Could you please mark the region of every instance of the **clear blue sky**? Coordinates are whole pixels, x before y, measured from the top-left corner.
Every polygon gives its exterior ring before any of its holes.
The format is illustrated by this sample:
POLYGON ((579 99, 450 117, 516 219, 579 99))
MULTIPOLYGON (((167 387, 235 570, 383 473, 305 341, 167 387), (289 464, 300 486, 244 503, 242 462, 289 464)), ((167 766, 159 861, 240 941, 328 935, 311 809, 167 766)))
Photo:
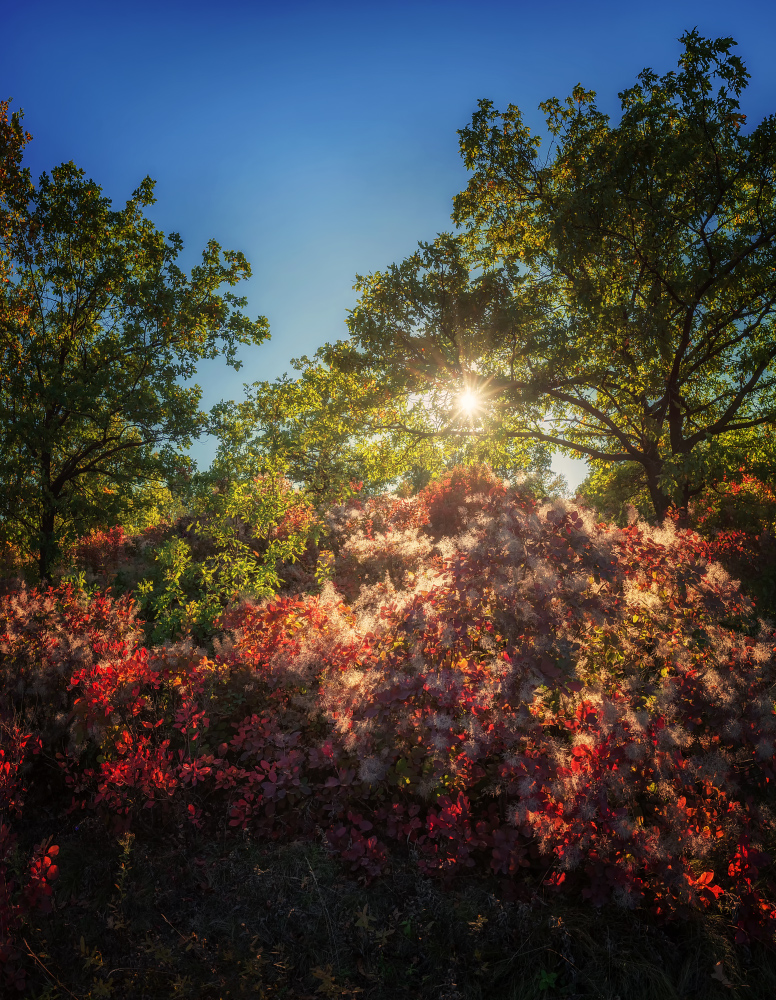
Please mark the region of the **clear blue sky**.
MULTIPOLYGON (((661 73, 676 66, 681 32, 696 26, 706 36, 733 35, 752 76, 743 107, 751 125, 776 109, 776 5, 770 0, 635 3, 496 0, 433 2, 283 2, 112 2, 0 0, 4 40, 0 74, 0 98, 12 97, 34 138, 26 161, 35 174, 72 158, 117 202, 123 202, 146 174, 158 181, 152 218, 164 231, 179 231, 186 245, 184 267, 192 266, 209 237, 246 254, 254 272, 244 287, 250 314, 268 316, 273 340, 244 352, 239 373, 216 361, 201 365, 202 405, 242 397, 242 383, 278 376, 292 359, 346 335, 345 311, 355 303, 354 278, 411 254, 416 244, 450 228, 451 197, 466 184, 456 131, 468 123, 480 97, 518 105, 537 129, 542 125, 537 103, 551 96, 565 97, 577 82, 597 91, 599 106, 617 116, 617 96, 646 65, 661 73)), ((209 464, 213 445, 203 441, 192 449, 201 466, 209 464)), ((580 467, 560 461, 572 485, 581 478, 580 467)))

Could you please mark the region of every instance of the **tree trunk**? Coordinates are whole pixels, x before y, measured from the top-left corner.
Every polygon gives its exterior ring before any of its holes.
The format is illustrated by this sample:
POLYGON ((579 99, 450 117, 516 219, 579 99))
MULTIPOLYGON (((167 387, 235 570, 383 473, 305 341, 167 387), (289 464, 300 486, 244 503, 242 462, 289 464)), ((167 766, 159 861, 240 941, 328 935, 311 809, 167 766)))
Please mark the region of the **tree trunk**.
POLYGON ((690 499, 693 494, 690 488, 689 483, 685 482, 682 488, 681 499, 678 509, 678 513, 677 526, 684 528, 689 527, 689 503, 690 499))
POLYGON ((40 457, 41 483, 42 490, 39 538, 39 556, 38 563, 40 580, 41 584, 49 582, 49 576, 55 553, 55 528, 56 506, 55 499, 52 493, 52 457, 50 452, 44 451, 40 457))
POLYGON ((39 553, 38 563, 40 583, 49 582, 49 575, 55 554, 55 512, 53 508, 44 507, 40 522, 39 553))
POLYGON ((655 512, 656 518, 659 523, 663 521, 672 502, 671 497, 666 495, 659 486, 656 475, 647 471, 647 482, 648 488, 655 512))

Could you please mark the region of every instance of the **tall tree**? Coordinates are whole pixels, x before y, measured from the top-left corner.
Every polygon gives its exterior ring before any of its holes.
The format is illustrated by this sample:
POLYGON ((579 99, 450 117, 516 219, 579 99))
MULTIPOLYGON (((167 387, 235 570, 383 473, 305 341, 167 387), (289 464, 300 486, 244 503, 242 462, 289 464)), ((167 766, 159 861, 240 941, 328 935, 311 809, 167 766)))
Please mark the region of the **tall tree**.
MULTIPOLYGON (((209 476, 221 479, 242 478, 264 473, 282 473, 299 485, 316 505, 325 506, 352 492, 354 482, 368 494, 396 486, 414 490, 426 484, 431 477, 456 464, 486 462, 504 476, 516 470, 529 470, 538 488, 548 491, 560 489, 560 482, 551 474, 548 448, 506 437, 456 439, 440 433, 442 426, 439 409, 396 398, 391 386, 326 364, 329 347, 325 347, 312 359, 306 357, 292 361, 297 377, 286 374, 272 382, 259 382, 245 386, 246 400, 238 404, 223 402, 212 408, 210 430, 220 442, 209 476)), ((345 350, 341 345, 335 353, 340 366, 344 364, 345 350)))
POLYGON ((23 221, 19 212, 19 206, 24 204, 25 198, 30 188, 29 172, 22 166, 25 147, 32 137, 22 126, 23 113, 19 111, 10 114, 10 101, 0 101, 0 281, 7 283, 9 279, 9 267, 11 258, 10 243, 23 221))
POLYGON ((350 317, 351 344, 329 350, 330 363, 366 374, 408 399, 436 400, 447 435, 498 434, 535 439, 597 462, 640 465, 656 515, 662 518, 672 501, 685 506, 723 464, 727 442, 752 429, 768 430, 776 420, 776 178, 776 118, 770 116, 748 131, 738 101, 749 77, 729 38, 708 41, 694 31, 684 34, 678 70, 660 77, 647 68, 620 98, 622 114, 616 125, 595 105, 595 94, 578 86, 564 104, 555 98, 541 104, 552 139, 546 156, 515 105, 500 113, 483 100, 470 125, 458 134, 471 182, 453 201, 458 236, 442 236, 399 265, 358 280, 362 297, 350 317), (479 407, 460 405, 475 396, 479 407))
POLYGON ((48 575, 62 538, 121 515, 126 493, 141 482, 165 478, 187 462, 179 451, 202 431, 207 417, 198 410, 200 387, 180 384, 194 376, 198 360, 225 355, 227 363, 238 369, 237 345, 263 342, 269 336, 266 318, 250 320, 242 313, 246 300, 221 289, 251 275, 243 254, 223 250, 212 240, 189 277, 175 264, 183 245, 177 233, 166 236, 145 217, 143 210, 154 203, 152 180, 146 178, 123 209, 114 211, 99 187, 71 162, 42 175, 37 185, 6 185, 2 191, 6 225, 1 264, 7 276, 0 290, 0 529, 36 552, 41 578, 48 575))

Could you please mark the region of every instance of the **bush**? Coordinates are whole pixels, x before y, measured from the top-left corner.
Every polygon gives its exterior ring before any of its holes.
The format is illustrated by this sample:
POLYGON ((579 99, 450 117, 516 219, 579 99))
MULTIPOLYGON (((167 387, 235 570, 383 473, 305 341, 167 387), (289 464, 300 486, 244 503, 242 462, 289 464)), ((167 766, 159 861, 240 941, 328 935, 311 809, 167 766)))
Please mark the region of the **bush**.
POLYGON ((413 497, 353 500, 327 517, 326 577, 302 593, 287 592, 225 608, 210 658, 186 641, 149 650, 138 646, 137 609, 129 597, 78 593, 71 585, 7 596, 0 601, 4 697, 65 781, 69 816, 93 816, 116 833, 190 826, 206 837, 246 831, 268 843, 320 838, 366 884, 407 861, 448 883, 469 872, 491 881, 503 899, 532 903, 538 892, 651 913, 659 921, 715 911, 728 921, 738 942, 774 940, 776 892, 769 880, 776 837, 772 802, 776 730, 773 694, 776 634, 718 562, 711 542, 670 522, 656 530, 639 523, 621 529, 597 523, 590 511, 563 500, 541 504, 520 486, 509 486, 480 470, 458 471, 413 497))
POLYGON ((21 818, 27 789, 23 782, 23 772, 28 756, 40 753, 41 740, 30 733, 25 733, 16 724, 0 720, 0 978, 6 986, 12 986, 21 991, 26 987, 26 975, 20 946, 21 930, 35 912, 50 913, 53 884, 58 877, 58 867, 54 861, 60 849, 49 838, 36 846, 24 863, 19 857, 17 838, 7 823, 13 818, 21 818))
POLYGON ((757 601, 761 614, 776 616, 776 495, 769 484, 739 470, 738 479, 725 480, 713 488, 707 489, 692 506, 691 523, 711 544, 711 552, 757 601))
POLYGON ((765 794, 773 773, 772 634, 719 565, 709 562, 709 544, 692 532, 635 525, 623 530, 596 525, 590 513, 560 501, 545 506, 492 478, 457 473, 413 498, 352 503, 329 522, 337 549, 333 577, 320 594, 284 596, 226 611, 214 661, 182 646, 152 653, 115 647, 115 655, 87 658, 71 675, 70 749, 59 750, 77 809, 97 809, 123 830, 153 809, 203 825, 223 823, 267 837, 312 836, 322 827, 334 849, 367 879, 380 874, 399 845, 411 844, 421 869, 445 874, 478 867, 501 877, 503 892, 531 895, 521 872, 546 871, 546 884, 601 904, 646 905, 666 917, 713 905, 735 910, 739 936, 771 934, 773 902, 759 883, 773 831, 765 794), (94 744, 98 756, 73 751, 83 742, 94 744))

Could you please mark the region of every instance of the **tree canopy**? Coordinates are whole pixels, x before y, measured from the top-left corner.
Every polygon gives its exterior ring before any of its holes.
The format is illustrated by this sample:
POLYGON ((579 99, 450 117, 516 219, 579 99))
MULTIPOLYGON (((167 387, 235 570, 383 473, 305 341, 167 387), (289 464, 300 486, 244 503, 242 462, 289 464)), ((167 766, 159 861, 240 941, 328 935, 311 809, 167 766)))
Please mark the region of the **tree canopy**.
POLYGON ((272 382, 264 381, 245 386, 246 400, 238 404, 223 401, 211 409, 209 430, 219 438, 218 450, 208 477, 216 480, 278 473, 289 476, 318 507, 342 500, 356 490, 370 494, 394 487, 414 493, 445 469, 461 464, 486 463, 502 476, 526 475, 541 492, 552 493, 562 489, 562 479, 551 472, 551 457, 546 446, 496 433, 485 436, 460 437, 444 435, 444 415, 437 408, 403 398, 388 381, 381 382, 345 367, 346 346, 338 345, 333 365, 328 364, 326 348, 313 359, 306 357, 292 361, 297 377, 286 374, 272 382))
POLYGON ((100 524, 114 523, 138 485, 151 480, 163 481, 188 464, 179 449, 201 433, 207 419, 199 410, 200 387, 181 384, 195 374, 197 360, 223 355, 233 368, 241 367, 235 353, 239 344, 259 343, 269 337, 266 318, 250 320, 242 313, 246 300, 221 289, 251 275, 245 256, 210 241, 189 277, 175 264, 183 245, 178 233, 164 236, 143 213, 154 201, 152 180, 146 177, 122 210, 114 210, 99 186, 72 163, 60 165, 33 185, 16 155, 21 135, 18 120, 6 121, 10 167, 3 179, 3 230, 0 303, 0 527, 7 539, 16 540, 37 551, 40 575, 47 576, 61 539, 100 524))
POLYGON ((401 429, 410 434, 425 434, 423 414, 437 414, 436 435, 531 439, 598 462, 640 468, 656 515, 662 517, 672 502, 684 505, 725 467, 728 446, 752 429, 770 430, 776 417, 774 313, 776 309, 776 118, 770 116, 748 131, 739 101, 749 76, 730 38, 707 40, 694 31, 684 34, 678 69, 661 76, 646 68, 634 86, 619 94, 622 114, 616 125, 597 107, 594 93, 577 86, 565 104, 554 98, 542 104, 550 137, 547 153, 515 105, 500 113, 485 99, 460 137, 461 152, 472 178, 454 201, 455 235, 443 234, 401 263, 357 280, 361 298, 349 318, 350 342, 327 347, 321 354, 331 365, 375 380, 410 409, 401 429), (461 405, 466 392, 478 405, 461 405))
POLYGON ((22 166, 24 150, 32 136, 22 128, 22 115, 19 111, 9 115, 9 101, 0 101, 0 246, 3 250, 0 254, 0 280, 6 281, 9 261, 8 246, 13 232, 20 222, 17 208, 29 184, 29 179, 22 166))

